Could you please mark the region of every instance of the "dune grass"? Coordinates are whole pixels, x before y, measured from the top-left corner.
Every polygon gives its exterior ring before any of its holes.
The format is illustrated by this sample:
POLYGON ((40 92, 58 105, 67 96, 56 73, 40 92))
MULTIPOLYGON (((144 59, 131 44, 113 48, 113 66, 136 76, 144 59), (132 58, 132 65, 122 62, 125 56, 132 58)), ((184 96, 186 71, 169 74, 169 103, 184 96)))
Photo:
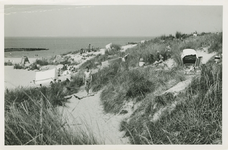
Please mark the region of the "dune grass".
POLYGON ((16 98, 12 103, 7 102, 10 101, 9 97, 4 98, 6 102, 5 121, 5 145, 67 145, 98 144, 98 141, 96 141, 92 134, 79 128, 74 131, 69 126, 65 119, 60 117, 62 116, 58 110, 54 107, 42 91, 38 91, 34 97, 33 94, 27 93, 25 97, 20 99, 21 102, 18 102, 16 98))
POLYGON ((169 87, 168 83, 172 81, 172 85, 178 82, 184 80, 184 76, 181 71, 183 68, 183 64, 180 56, 183 49, 188 48, 199 49, 203 46, 209 46, 208 39, 214 38, 214 35, 206 34, 201 37, 186 37, 185 42, 177 40, 172 40, 169 35, 168 38, 164 35, 160 37, 152 39, 145 44, 140 44, 133 48, 126 51, 129 55, 128 59, 124 64, 121 60, 114 63, 93 75, 93 90, 97 91, 103 88, 104 89, 101 95, 101 99, 104 106, 105 113, 106 112, 118 113, 122 107, 122 106, 128 99, 137 100, 145 98, 146 93, 151 93, 156 90, 160 88, 164 90, 166 89, 165 86, 169 87), (150 67, 142 69, 143 68, 134 69, 137 65, 138 59, 142 57, 148 62, 147 64, 149 65, 154 62, 149 62, 151 53, 154 57, 159 50, 163 55, 167 45, 170 45, 172 49, 171 55, 177 65, 173 69, 166 71, 167 70, 153 71, 157 68, 150 67), (160 39, 165 39, 165 42, 161 42, 160 39))
POLYGON ((93 136, 90 131, 85 131, 78 129, 73 132, 65 119, 60 117, 62 116, 58 110, 57 112, 57 107, 61 106, 65 106, 68 101, 64 97, 73 93, 76 93, 83 84, 83 79, 77 76, 73 76, 71 82, 66 81, 59 83, 54 83, 47 87, 45 86, 33 88, 17 88, 13 90, 5 89, 5 145, 57 145, 96 144, 98 143, 93 136))
POLYGON ((57 109, 58 106, 64 106, 67 101, 68 100, 63 97, 71 93, 75 93, 83 83, 82 78, 74 77, 72 82, 53 83, 50 87, 28 88, 18 88, 14 90, 10 90, 6 89, 5 94, 5 145, 61 145, 94 144, 98 144, 98 143, 90 131, 86 131, 78 128, 79 129, 72 130, 65 119, 66 118, 61 118, 62 115, 57 109))
POLYGON ((160 91, 165 90, 176 83, 185 79, 183 73, 177 72, 173 71, 175 70, 170 70, 166 71, 162 70, 155 71, 151 68, 140 68, 142 69, 134 70, 125 70, 118 73, 110 79, 109 83, 107 85, 104 89, 101 94, 101 100, 104 107, 104 111, 107 113, 119 113, 119 112, 124 104, 128 102, 132 101, 135 103, 142 101, 147 95, 147 94, 152 93, 155 91, 159 92, 160 91), (170 86, 170 84, 171 79, 173 81, 170 86))
POLYGON ((207 65, 208 66, 204 66, 200 76, 195 77, 191 84, 184 93, 181 93, 176 96, 170 95, 167 98, 167 95, 163 95, 158 97, 154 97, 152 100, 145 99, 143 104, 131 117, 130 121, 123 121, 120 129, 126 131, 126 136, 129 136, 133 144, 222 144, 222 134, 222 67, 223 66, 219 65, 213 69, 212 63, 207 65), (174 101, 178 102, 175 109, 171 110, 172 109, 167 109, 163 116, 155 123, 152 119, 154 114, 160 109, 167 107, 171 107, 171 105, 174 101))
MULTIPOLYGON (((140 44, 133 48, 126 51, 126 53, 129 53, 129 58, 125 64, 121 62, 117 62, 102 70, 95 74, 93 83, 93 87, 95 91, 102 89, 101 99, 105 112, 117 114, 122 108, 124 104, 132 101, 135 103, 140 102, 140 106, 135 110, 130 118, 122 122, 121 127, 121 131, 125 131, 127 136, 130 138, 132 144, 210 144, 221 143, 221 77, 216 80, 212 79, 212 69, 202 70, 200 81, 195 78, 188 90, 175 96, 171 93, 160 95, 159 94, 181 81, 185 80, 182 70, 183 65, 180 56, 183 49, 188 48, 199 50, 207 46, 215 47, 208 52, 221 52, 221 40, 222 33, 219 34, 206 34, 196 37, 186 36, 183 41, 166 39, 164 36, 150 40, 145 44, 140 44), (158 49, 162 54, 167 44, 171 45, 172 51, 172 59, 176 61, 177 66, 169 70, 156 69, 152 67, 142 68, 136 68, 139 58, 143 57, 147 61, 150 54, 155 55, 158 49), (160 110, 164 111, 158 120, 154 119, 153 115, 157 115, 160 110), (213 115, 213 111, 217 111, 216 115, 213 115), (159 38, 165 39, 165 42, 160 40, 159 38), (191 90, 197 90, 194 94, 191 90), (204 78, 208 81, 203 82, 204 78), (203 103, 198 103, 199 101, 203 101, 203 103), (206 119, 203 114, 207 115, 206 119), (212 80, 214 82, 208 82, 212 80), (215 95, 209 95, 213 93, 215 95)), ((208 64, 206 68, 210 68, 212 64, 208 64)))

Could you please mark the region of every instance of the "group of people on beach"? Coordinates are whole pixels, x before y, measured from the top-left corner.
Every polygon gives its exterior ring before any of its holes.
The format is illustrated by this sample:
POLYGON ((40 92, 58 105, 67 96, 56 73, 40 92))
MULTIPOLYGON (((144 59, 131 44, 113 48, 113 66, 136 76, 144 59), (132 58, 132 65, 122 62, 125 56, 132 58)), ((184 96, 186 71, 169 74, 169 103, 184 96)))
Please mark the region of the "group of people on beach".
MULTIPOLYGON (((80 51, 80 55, 82 55, 84 53, 90 52, 97 51, 97 48, 95 48, 92 46, 90 45, 92 44, 89 44, 87 49, 81 48, 80 51)), ((98 49, 99 49, 99 48, 98 47, 98 49)))

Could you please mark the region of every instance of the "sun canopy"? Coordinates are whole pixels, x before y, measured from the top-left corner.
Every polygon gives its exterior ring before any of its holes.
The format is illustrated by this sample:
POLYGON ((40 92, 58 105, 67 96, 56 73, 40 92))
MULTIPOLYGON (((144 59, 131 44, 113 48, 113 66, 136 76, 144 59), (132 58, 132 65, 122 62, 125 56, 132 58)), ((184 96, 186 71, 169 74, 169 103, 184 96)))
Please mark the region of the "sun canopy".
POLYGON ((189 56, 193 55, 197 57, 197 52, 193 49, 184 49, 182 55, 181 56, 182 60, 185 56, 189 56))
POLYGON ((30 63, 30 62, 27 56, 23 56, 21 60, 21 64, 23 64, 23 65, 27 63, 27 62, 30 63))

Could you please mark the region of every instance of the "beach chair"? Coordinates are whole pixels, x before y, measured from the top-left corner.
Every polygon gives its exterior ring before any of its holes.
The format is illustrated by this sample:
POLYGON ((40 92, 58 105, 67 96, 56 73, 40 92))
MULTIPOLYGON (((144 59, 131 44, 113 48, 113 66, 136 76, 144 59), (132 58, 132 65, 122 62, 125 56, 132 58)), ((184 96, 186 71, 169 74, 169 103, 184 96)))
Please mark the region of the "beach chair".
POLYGON ((194 73, 195 75, 196 69, 196 65, 198 61, 198 59, 197 52, 193 49, 184 49, 182 54, 181 57, 184 67, 185 74, 186 74, 194 73))

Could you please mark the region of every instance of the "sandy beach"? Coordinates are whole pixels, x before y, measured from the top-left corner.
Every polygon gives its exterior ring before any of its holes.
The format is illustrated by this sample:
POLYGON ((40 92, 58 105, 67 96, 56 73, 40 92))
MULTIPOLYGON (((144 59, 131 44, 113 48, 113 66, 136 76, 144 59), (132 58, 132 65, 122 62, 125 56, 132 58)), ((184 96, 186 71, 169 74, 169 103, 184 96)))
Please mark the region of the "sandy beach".
MULTIPOLYGON (((20 63, 22 58, 4 58, 4 62, 9 62, 9 61, 13 63, 14 64, 19 64, 20 63)), ((30 63, 34 63, 36 60, 37 59, 39 58, 29 58, 30 63)))
POLYGON ((21 86, 23 87, 27 87, 36 86, 33 82, 33 81, 35 78, 35 71, 29 71, 21 69, 14 69, 13 66, 5 66, 4 69, 4 84, 5 88, 11 89, 16 88, 21 86))
MULTIPOLYGON (((22 69, 14 69, 13 66, 5 66, 4 69, 4 84, 5 88, 11 89, 19 87, 25 87, 38 86, 40 85, 34 84, 33 80, 35 80, 36 76, 36 71, 30 71, 22 69)), ((88 52, 81 55, 79 53, 75 54, 69 54, 65 56, 71 57, 74 61, 80 63, 74 67, 79 68, 82 64, 100 54, 105 53, 101 50, 97 52, 88 52), (90 56, 85 56, 88 55, 90 56)), ((21 63, 21 58, 4 58, 4 62, 12 62, 13 64, 17 64, 21 63)), ((121 51, 126 51, 127 49, 135 47, 138 44, 128 44, 130 45, 125 45, 121 47, 121 51)), ((29 58, 30 64, 34 63, 36 60, 41 58, 29 58)), ((66 76, 62 76, 57 79, 64 80, 70 76, 70 75, 66 76)), ((47 68, 51 69, 52 68, 56 66, 47 66, 47 68)))

